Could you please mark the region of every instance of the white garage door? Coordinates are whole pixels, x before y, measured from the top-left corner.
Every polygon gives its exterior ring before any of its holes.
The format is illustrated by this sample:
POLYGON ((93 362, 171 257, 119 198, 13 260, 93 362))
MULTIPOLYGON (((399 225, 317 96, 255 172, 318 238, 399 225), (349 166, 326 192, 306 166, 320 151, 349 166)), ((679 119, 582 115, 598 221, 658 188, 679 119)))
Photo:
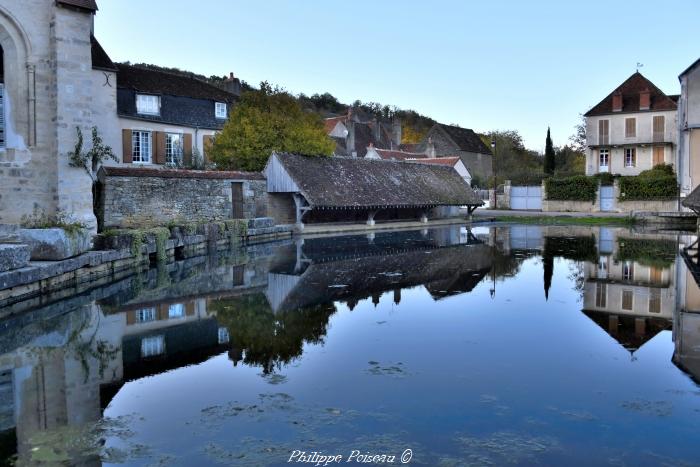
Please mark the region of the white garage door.
POLYGON ((541 186, 513 186, 511 189, 510 203, 511 209, 518 210, 542 210, 542 190, 541 186))

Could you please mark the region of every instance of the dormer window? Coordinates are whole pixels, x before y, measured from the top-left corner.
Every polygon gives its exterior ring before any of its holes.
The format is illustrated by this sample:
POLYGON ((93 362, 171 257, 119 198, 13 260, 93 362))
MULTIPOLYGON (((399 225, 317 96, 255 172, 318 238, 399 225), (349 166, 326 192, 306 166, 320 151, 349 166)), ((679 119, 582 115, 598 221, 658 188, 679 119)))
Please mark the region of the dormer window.
POLYGON ((160 97, 155 95, 137 94, 136 97, 136 109, 138 114, 149 115, 160 115, 160 97))
POLYGON ((226 119, 227 117, 227 104, 222 102, 216 102, 215 105, 215 117, 218 119, 226 119))

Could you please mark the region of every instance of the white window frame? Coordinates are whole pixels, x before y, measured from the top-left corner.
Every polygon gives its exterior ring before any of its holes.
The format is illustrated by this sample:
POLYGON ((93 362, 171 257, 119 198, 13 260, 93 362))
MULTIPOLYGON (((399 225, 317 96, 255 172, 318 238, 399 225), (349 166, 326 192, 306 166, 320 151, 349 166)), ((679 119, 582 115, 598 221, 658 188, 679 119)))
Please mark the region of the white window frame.
POLYGON ((152 132, 143 130, 132 130, 132 163, 141 164, 151 164, 152 162, 151 156, 152 148, 152 132))
POLYGON ((624 158, 625 167, 636 167, 636 148, 625 148, 624 151, 624 158))
POLYGON ((622 265, 622 277, 624 281, 633 281, 634 279, 634 263, 630 261, 625 261, 622 265))
POLYGON ((160 111, 161 103, 160 96, 149 94, 136 94, 136 113, 143 115, 149 115, 160 116, 160 111))
POLYGON ((156 335, 142 338, 141 343, 141 357, 144 358, 152 357, 162 355, 165 353, 165 342, 164 335, 156 335))
POLYGON ((165 160, 166 164, 174 165, 178 165, 182 163, 183 159, 184 139, 184 134, 182 133, 169 132, 165 134, 165 160), (173 148, 173 143, 172 139, 176 136, 180 139, 177 147, 173 148))
POLYGON ((215 117, 218 119, 225 119, 228 117, 227 110, 227 104, 223 102, 215 102, 215 117))
POLYGON ((230 340, 230 335, 228 329, 225 327, 219 327, 218 330, 218 344, 225 344, 229 342, 230 340))
POLYGON ((144 323, 154 321, 156 320, 156 308, 143 308, 145 309, 140 309, 136 311, 135 321, 138 323, 144 323))
POLYGON ((599 161, 598 168, 599 166, 599 172, 609 172, 610 168, 610 153, 609 149, 599 149, 598 155, 599 161), (603 164, 603 157, 605 160, 606 164, 603 164))

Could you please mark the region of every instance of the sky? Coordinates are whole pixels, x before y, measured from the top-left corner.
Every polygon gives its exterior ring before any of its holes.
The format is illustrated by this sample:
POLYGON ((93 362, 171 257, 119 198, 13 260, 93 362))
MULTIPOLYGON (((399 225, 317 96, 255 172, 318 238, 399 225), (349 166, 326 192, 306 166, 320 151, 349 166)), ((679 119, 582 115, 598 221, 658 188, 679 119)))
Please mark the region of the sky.
POLYGON ((492 130, 519 130, 528 148, 543 151, 548 125, 555 145, 565 145, 581 115, 636 71, 636 63, 642 63, 641 72, 667 94, 679 94, 678 75, 700 56, 700 36, 697 32, 700 4, 697 0, 632 1, 444 0, 367 0, 324 2, 313 0, 196 0, 99 0, 94 33, 114 61, 144 62, 187 70, 206 75, 235 75, 253 85, 265 80, 297 95, 329 92, 345 103, 374 101, 416 111, 443 123, 452 123, 481 132, 492 130))

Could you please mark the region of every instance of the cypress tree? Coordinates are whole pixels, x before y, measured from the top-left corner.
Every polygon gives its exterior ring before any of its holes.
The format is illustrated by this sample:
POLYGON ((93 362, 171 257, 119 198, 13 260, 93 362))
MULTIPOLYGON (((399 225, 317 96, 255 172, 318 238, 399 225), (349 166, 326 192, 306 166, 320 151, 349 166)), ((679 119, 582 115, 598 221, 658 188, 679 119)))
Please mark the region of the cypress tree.
POLYGON ((545 174, 552 175, 554 172, 556 163, 555 158, 555 154, 553 145, 550 133, 550 129, 548 126, 544 159, 544 170, 545 174))

